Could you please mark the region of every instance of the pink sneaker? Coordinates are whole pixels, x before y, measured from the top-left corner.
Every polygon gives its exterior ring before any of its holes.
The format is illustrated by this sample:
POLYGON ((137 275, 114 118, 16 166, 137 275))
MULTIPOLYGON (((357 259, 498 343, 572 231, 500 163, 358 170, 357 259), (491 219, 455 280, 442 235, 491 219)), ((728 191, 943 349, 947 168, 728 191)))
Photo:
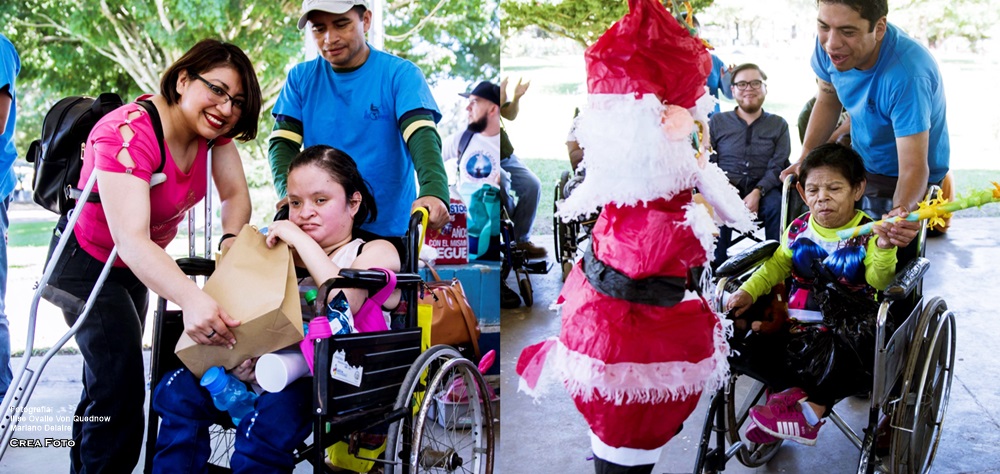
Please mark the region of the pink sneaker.
POLYGON ((776 405, 753 406, 749 411, 750 417, 759 428, 766 433, 778 438, 791 440, 802 444, 811 446, 815 445, 819 430, 825 422, 821 422, 813 426, 808 424, 798 405, 791 407, 776 404, 776 405))
POLYGON ((765 432, 751 420, 745 434, 745 438, 750 442, 760 444, 770 444, 779 441, 779 439, 765 432))
POLYGON ((770 406, 777 405, 782 405, 791 407, 808 398, 807 394, 801 388, 793 387, 780 392, 768 395, 766 405, 770 406))

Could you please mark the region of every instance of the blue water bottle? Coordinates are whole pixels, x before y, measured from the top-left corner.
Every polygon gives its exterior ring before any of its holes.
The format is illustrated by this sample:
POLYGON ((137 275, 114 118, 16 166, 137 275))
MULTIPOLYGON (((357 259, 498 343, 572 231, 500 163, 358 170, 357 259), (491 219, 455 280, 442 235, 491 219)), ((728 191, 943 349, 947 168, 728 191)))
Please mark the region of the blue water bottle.
POLYGON ((247 390, 246 385, 233 375, 226 373, 223 367, 215 366, 207 370, 200 381, 201 385, 209 390, 212 396, 215 406, 220 410, 228 411, 234 423, 237 427, 244 416, 254 411, 254 403, 257 396, 254 392, 247 390))

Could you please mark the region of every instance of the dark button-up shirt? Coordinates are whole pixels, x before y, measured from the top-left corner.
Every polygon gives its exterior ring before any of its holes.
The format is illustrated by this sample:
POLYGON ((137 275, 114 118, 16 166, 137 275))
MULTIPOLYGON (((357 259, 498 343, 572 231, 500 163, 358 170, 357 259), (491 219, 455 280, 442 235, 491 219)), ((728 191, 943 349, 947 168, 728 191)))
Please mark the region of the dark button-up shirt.
POLYGON ((717 163, 744 196, 756 186, 760 186, 764 194, 781 189, 780 172, 789 165, 790 145, 790 137, 787 123, 782 117, 765 112, 750 125, 737 115, 735 110, 713 114, 710 120, 710 130, 711 144, 715 152, 711 156, 711 161, 717 163))

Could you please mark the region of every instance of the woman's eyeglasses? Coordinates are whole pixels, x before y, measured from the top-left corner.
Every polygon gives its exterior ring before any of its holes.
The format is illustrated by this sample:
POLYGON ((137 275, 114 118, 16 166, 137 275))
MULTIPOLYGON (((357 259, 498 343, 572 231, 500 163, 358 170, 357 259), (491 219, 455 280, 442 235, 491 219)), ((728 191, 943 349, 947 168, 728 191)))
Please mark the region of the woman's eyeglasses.
POLYGON ((766 83, 760 80, 754 80, 752 81, 741 81, 732 84, 739 90, 745 90, 749 87, 756 90, 762 88, 760 87, 766 83))
POLYGON ((213 100, 216 104, 221 105, 225 104, 227 102, 232 102, 232 106, 240 110, 244 109, 245 103, 245 99, 235 98, 230 95, 223 89, 219 86, 212 83, 197 74, 192 73, 191 76, 200 81, 210 90, 214 98, 213 100))

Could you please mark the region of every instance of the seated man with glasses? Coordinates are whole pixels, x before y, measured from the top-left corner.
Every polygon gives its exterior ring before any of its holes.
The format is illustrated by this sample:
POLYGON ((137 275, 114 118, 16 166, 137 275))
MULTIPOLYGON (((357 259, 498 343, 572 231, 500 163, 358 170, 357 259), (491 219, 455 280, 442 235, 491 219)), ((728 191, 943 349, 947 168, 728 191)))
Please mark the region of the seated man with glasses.
MULTIPOLYGON (((710 123, 710 134, 713 153, 710 159, 726 172, 732 185, 738 189, 748 209, 763 218, 766 239, 777 239, 780 233, 780 216, 782 184, 778 174, 789 165, 790 139, 788 124, 782 117, 765 112, 762 106, 767 93, 766 76, 756 64, 746 63, 733 68, 731 89, 738 106, 734 110, 713 114, 710 123)), ((733 229, 722 227, 712 265, 715 269, 726 260, 733 229)))

